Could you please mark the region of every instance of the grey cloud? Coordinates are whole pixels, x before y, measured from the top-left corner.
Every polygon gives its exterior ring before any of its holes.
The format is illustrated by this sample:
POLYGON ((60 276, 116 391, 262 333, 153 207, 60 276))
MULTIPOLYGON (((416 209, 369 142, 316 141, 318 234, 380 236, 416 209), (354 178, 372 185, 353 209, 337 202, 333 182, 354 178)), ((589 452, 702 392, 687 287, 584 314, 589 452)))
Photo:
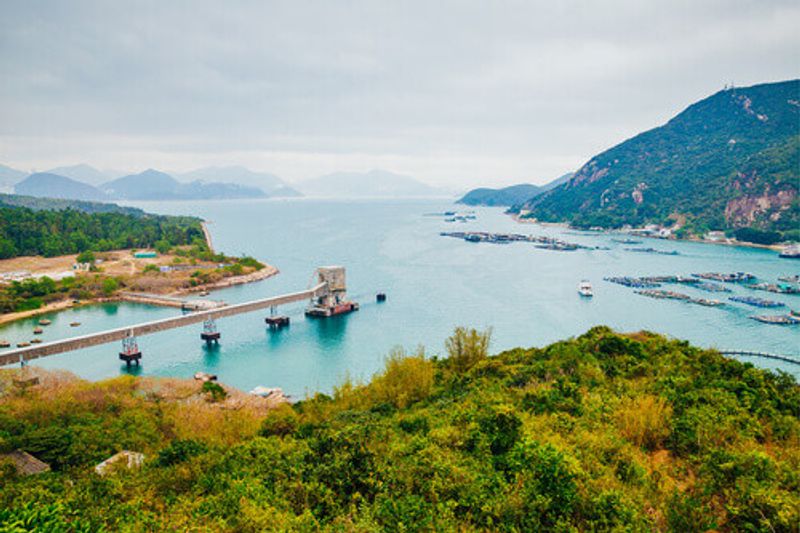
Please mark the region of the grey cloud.
POLYGON ((661 122, 730 81, 743 85, 798 76, 800 8, 795 1, 557 2, 210 2, 189 2, 4 2, 0 10, 0 158, 11 165, 44 167, 86 161, 98 166, 132 168, 155 166, 186 169, 205 164, 241 164, 295 178, 338 170, 349 164, 362 170, 386 163, 431 182, 451 185, 531 179, 541 182, 570 170, 598 151, 661 122))

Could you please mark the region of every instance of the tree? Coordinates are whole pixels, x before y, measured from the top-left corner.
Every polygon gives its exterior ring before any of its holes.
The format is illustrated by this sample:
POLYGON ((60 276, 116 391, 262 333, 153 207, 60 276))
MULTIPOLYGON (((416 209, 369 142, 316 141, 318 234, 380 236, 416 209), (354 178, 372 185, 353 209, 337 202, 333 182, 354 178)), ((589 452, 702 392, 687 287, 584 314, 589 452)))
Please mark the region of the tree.
POLYGON ((114 278, 105 278, 102 284, 103 292, 107 297, 111 295, 119 289, 119 285, 118 281, 114 278))
POLYGON ((76 261, 78 263, 88 263, 93 264, 96 260, 95 254, 91 250, 87 250, 82 252, 77 256, 76 261))
POLYGON ((450 358, 451 363, 456 370, 461 371, 465 371, 472 367, 478 361, 487 357, 492 330, 489 328, 482 332, 480 332, 473 328, 468 329, 463 327, 457 327, 454 332, 445 342, 445 346, 450 358))

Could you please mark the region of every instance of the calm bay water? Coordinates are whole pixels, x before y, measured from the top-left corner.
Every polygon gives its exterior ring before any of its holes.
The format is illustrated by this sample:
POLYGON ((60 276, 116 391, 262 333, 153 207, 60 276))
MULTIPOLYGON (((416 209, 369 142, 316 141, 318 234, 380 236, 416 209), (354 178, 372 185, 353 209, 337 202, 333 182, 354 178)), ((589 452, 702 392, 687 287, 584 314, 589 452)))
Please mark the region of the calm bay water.
MULTIPOLYGON (((279 386, 296 397, 315 390, 328 391, 345 377, 367 378, 382 366, 384 355, 396 344, 412 349, 422 343, 430 353, 442 353, 444 340, 456 325, 494 328, 492 351, 519 346, 538 346, 579 334, 594 325, 605 324, 621 331, 647 329, 690 341, 701 346, 792 354, 800 353, 800 328, 763 325, 747 318, 754 314, 780 314, 789 309, 763 310, 733 303, 720 309, 640 297, 632 289, 602 281, 603 276, 677 274, 707 271, 747 271, 773 283, 778 276, 799 273, 800 264, 769 251, 692 243, 646 240, 641 246, 680 251, 679 257, 632 253, 606 235, 577 235, 564 229, 517 224, 498 209, 476 208, 477 220, 455 225, 425 214, 455 209, 448 200, 347 201, 295 199, 213 202, 149 202, 136 205, 154 213, 198 215, 208 220, 215 248, 230 254, 246 253, 279 267, 281 274, 267 281, 213 292, 210 297, 233 303, 306 288, 317 265, 340 264, 346 266, 350 296, 362 304, 360 312, 327 320, 306 320, 301 304, 280 309, 293 318, 291 327, 278 332, 268 332, 263 321, 265 311, 220 320, 221 346, 209 349, 201 344, 199 324, 138 339, 144 355, 141 374, 188 377, 198 370, 216 373, 223 382, 248 390, 256 385, 279 386), (491 231, 557 235, 569 241, 612 249, 568 252, 541 250, 526 242, 506 245, 476 244, 439 236, 439 232, 457 230, 491 231), (596 296, 590 300, 578 298, 577 283, 585 277, 593 282, 596 296), (388 294, 387 303, 375 304, 376 291, 388 294)), ((175 315, 179 310, 129 304, 111 304, 71 310, 47 317, 54 321, 41 338, 49 340, 175 315), (81 328, 68 327, 71 321, 81 321, 81 328)), ((127 372, 116 356, 120 346, 112 344, 39 360, 35 364, 50 368, 65 368, 92 380, 127 372)), ((0 337, 16 342, 30 339, 35 319, 0 327, 0 337)), ((784 301, 792 308, 800 308, 800 296, 774 295, 733 286, 735 294, 747 294, 784 301)), ((761 367, 780 368, 800 377, 799 366, 762 359, 747 359, 761 367)), ((684 287, 664 286, 698 296, 725 299, 731 294, 711 294, 684 287)))

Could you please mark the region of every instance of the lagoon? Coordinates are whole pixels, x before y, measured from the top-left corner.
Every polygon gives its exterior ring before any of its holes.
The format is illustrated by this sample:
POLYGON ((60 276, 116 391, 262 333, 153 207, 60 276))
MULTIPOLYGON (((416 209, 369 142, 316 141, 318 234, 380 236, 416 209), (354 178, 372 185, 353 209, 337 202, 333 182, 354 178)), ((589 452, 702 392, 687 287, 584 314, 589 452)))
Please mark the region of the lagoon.
MULTIPOLYGON (((198 325, 139 338, 144 357, 141 368, 130 371, 148 375, 191 377, 197 370, 218 374, 222 382, 248 390, 257 385, 278 386, 296 397, 318 390, 327 392, 348 376, 363 380, 382 367, 384 355, 394 346, 425 346, 429 354, 442 354, 444 340, 457 325, 493 328, 492 352, 518 346, 540 346, 578 334, 601 323, 622 331, 651 330, 707 347, 792 354, 800 354, 800 327, 761 324, 747 317, 756 314, 777 314, 800 308, 800 296, 771 294, 732 285, 733 294, 707 294, 692 288, 665 286, 695 296, 725 299, 730 295, 752 295, 786 302, 787 309, 763 310, 732 302, 721 308, 708 308, 676 301, 655 300, 635 294, 631 289, 603 281, 603 277, 748 271, 769 282, 800 271, 800 261, 779 258, 775 251, 686 242, 647 240, 640 246, 679 251, 677 256, 628 252, 629 245, 613 241, 614 235, 580 234, 561 228, 517 223, 496 208, 475 208, 476 219, 465 223, 446 223, 444 217, 427 215, 456 209, 447 199, 369 200, 327 200, 304 198, 207 202, 139 202, 134 205, 154 213, 198 215, 207 220, 215 248, 230 254, 249 254, 280 268, 281 274, 269 280, 212 292, 211 297, 233 303, 306 288, 317 265, 340 264, 346 266, 351 297, 361 303, 360 312, 327 320, 305 319, 302 304, 280 310, 293 318, 290 328, 274 333, 265 328, 263 311, 220 320, 221 346, 209 349, 200 343, 198 325), (585 245, 611 249, 564 252, 538 249, 528 242, 498 245, 441 237, 441 231, 513 232, 555 236, 585 245), (580 279, 592 280, 595 298, 582 300, 576 293, 580 279), (387 302, 375 303, 376 292, 387 292, 387 302)), ((45 341, 175 315, 179 310, 125 303, 84 307, 46 316, 54 321, 41 336, 45 341), (81 321, 80 328, 68 327, 71 321, 81 321)), ((118 345, 112 344, 38 360, 34 364, 49 368, 64 368, 92 380, 129 372, 117 358, 118 345)), ((34 318, 0 327, 0 336, 15 343, 32 337, 34 318)), ((779 368, 800 377, 800 366, 757 358, 748 361, 766 368, 779 368)))

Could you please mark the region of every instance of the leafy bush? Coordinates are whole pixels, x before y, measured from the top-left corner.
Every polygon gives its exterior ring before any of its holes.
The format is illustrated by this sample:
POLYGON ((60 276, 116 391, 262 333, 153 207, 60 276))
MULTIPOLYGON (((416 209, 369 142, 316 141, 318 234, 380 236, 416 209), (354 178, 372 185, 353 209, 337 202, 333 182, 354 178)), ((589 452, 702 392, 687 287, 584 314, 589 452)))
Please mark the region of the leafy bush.
MULTIPOLYGON (((23 394, 0 395, 0 450, 23 449, 53 463, 54 472, 40 476, 0 477, 0 530, 18 530, 20 522, 42 530, 120 530, 183 531, 202 523, 207 530, 356 531, 793 531, 800 522, 800 419, 800 387, 791 375, 774 373, 650 333, 620 335, 598 326, 583 335, 539 349, 513 349, 461 370, 449 360, 429 359, 396 351, 387 358, 387 368, 364 386, 345 381, 332 395, 320 394, 263 413, 264 403, 255 398, 223 405, 193 400, 194 383, 126 377, 99 383, 51 384, 55 375, 23 394), (100 478, 92 473, 94 464, 121 449, 138 450, 155 459, 143 468, 127 475, 100 478), (413 385, 418 374, 432 378, 419 394, 404 397, 399 384, 413 385), (30 510, 43 509, 41 518, 29 518, 30 510)), ((204 389, 210 397, 220 386, 212 383, 204 389)))
POLYGON ((224 388, 218 384, 211 381, 207 381, 202 384, 201 391, 213 402, 218 402, 222 401, 226 399, 228 395, 224 388))
POLYGON ((463 327, 457 327, 454 332, 445 342, 445 346, 449 355, 450 361, 454 368, 459 371, 464 371, 469 369, 479 361, 487 357, 491 336, 491 328, 479 333, 475 328, 468 329, 463 327))
POLYGON ((184 462, 192 457, 199 455, 207 451, 207 446, 201 442, 189 438, 184 440, 175 440, 168 446, 159 451, 158 455, 155 461, 155 465, 164 467, 173 465, 184 462))

